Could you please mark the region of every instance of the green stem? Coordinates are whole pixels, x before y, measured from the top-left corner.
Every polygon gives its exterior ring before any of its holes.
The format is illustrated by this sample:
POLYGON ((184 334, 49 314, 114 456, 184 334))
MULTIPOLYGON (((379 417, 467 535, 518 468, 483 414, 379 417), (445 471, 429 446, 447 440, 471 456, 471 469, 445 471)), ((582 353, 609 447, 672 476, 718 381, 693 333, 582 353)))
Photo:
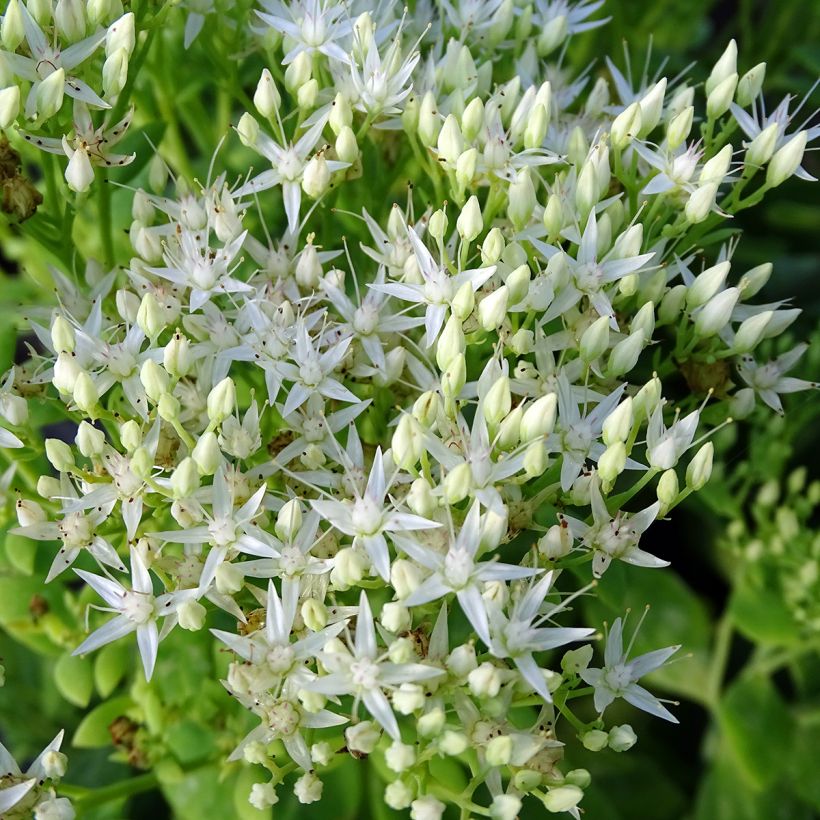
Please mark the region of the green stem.
POLYGON ((103 171, 102 184, 97 186, 99 200, 98 204, 99 210, 100 231, 102 240, 104 266, 106 271, 111 269, 114 264, 114 253, 111 206, 111 191, 107 171, 103 171))
POLYGON ((714 707, 718 704, 732 641, 733 625, 730 613, 726 611, 722 616, 717 626, 715 636, 715 643, 707 683, 707 695, 706 700, 714 707))

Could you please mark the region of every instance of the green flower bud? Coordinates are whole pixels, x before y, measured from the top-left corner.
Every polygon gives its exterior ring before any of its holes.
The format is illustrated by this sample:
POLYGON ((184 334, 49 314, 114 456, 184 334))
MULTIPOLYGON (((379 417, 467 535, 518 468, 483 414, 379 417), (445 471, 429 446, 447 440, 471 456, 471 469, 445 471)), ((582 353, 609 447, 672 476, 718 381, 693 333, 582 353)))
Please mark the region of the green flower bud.
POLYGON ((236 389, 233 381, 230 377, 226 377, 211 389, 207 398, 207 412, 209 420, 213 423, 219 423, 232 413, 236 404, 236 389))
POLYGON ((776 152, 772 158, 767 169, 766 184, 770 187, 777 187, 793 175, 801 164, 808 138, 808 132, 804 130, 795 135, 776 152))
POLYGON ((69 445, 58 439, 50 438, 45 440, 45 453, 48 460, 57 472, 66 472, 72 469, 75 463, 73 454, 69 445))
POLYGON ((712 441, 704 443, 689 464, 686 473, 686 482, 688 487, 696 491, 701 489, 708 481, 711 476, 713 463, 714 447, 712 441))

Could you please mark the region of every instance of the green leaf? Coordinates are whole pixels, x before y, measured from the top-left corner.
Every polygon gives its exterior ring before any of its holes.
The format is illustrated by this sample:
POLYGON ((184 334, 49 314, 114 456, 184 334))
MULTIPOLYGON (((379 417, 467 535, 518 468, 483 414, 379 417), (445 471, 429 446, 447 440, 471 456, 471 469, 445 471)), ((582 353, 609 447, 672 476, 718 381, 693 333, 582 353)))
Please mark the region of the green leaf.
POLYGON ((214 751, 214 741, 212 733, 203 726, 191 720, 184 720, 169 727, 167 734, 168 746, 179 762, 184 765, 190 764, 210 757, 214 751))
POLYGON ((6 533, 4 537, 4 545, 6 556, 13 567, 19 572, 25 575, 31 575, 33 571, 37 549, 37 543, 30 539, 20 535, 6 533))
POLYGON ((120 696, 97 706, 82 720, 75 733, 71 744, 78 748, 100 748, 112 745, 111 735, 108 728, 113 721, 120 716, 127 715, 134 705, 132 699, 127 696, 120 696))
POLYGON ((733 590, 729 605, 732 618, 739 631, 750 640, 764 644, 788 646, 795 645, 801 641, 801 633, 781 594, 754 582, 749 576, 745 575, 737 584, 733 590))
POLYGON ((105 646, 97 653, 94 664, 94 680, 97 691, 103 698, 107 698, 114 690, 128 669, 130 656, 130 646, 124 642, 116 641, 105 646))
POLYGON ((794 737, 794 726, 791 714, 770 679, 760 676, 750 676, 738 679, 725 693, 718 706, 717 713, 718 721, 727 745, 740 771, 753 786, 762 788, 774 782, 786 769, 789 764, 794 737))
POLYGON ((81 708, 85 708, 89 703, 93 688, 92 664, 90 659, 73 655, 66 653, 59 658, 54 668, 54 680, 59 691, 69 702, 81 708))

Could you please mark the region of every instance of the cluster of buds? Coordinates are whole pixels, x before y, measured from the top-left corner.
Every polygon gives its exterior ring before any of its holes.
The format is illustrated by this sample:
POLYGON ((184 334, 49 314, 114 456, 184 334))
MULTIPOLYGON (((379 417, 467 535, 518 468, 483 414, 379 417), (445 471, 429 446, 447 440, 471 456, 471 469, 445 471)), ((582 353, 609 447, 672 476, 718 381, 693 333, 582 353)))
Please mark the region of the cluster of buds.
MULTIPOLYGON (((243 169, 241 184, 178 182, 175 192, 155 173, 156 191, 133 194, 132 256, 107 274, 90 264, 80 294, 59 275, 60 308, 32 314, 40 351, 9 373, 0 394, 2 447, 38 447, 24 396, 46 397, 79 423, 73 440, 46 439, 43 450, 52 468, 17 505, 17 535, 56 543, 49 582, 71 569, 105 602, 108 614, 87 637, 75 626, 79 655, 135 632, 145 677, 151 679, 162 640, 173 630, 204 631, 215 608, 235 618, 237 630, 212 629, 213 638, 233 654, 224 686, 259 722, 230 755, 272 773, 249 796, 257 809, 274 805, 284 776, 298 770, 292 789, 303 804, 322 797, 322 772, 340 755, 372 755, 386 781, 385 803, 420 820, 439 820, 449 802, 466 812, 513 820, 526 797, 576 817, 591 774, 564 766, 562 737, 576 736, 588 749, 626 751, 637 739, 628 725, 606 726, 605 712, 617 697, 666 721, 675 716, 637 681, 666 663, 677 646, 629 659, 620 617, 609 627, 602 666, 591 667, 596 629, 568 603, 593 588, 614 561, 657 570, 670 563, 642 547, 645 531, 711 478, 714 431, 760 401, 779 410, 781 394, 814 386, 784 375, 803 348, 763 365, 754 358, 761 343, 786 331, 799 311, 754 300, 773 268, 736 269, 733 245, 695 250, 709 228, 800 169, 809 131, 788 135, 788 102, 761 121, 761 66, 739 77, 733 45, 715 66, 698 103, 694 86, 658 80, 633 90, 613 64, 591 89, 540 63, 573 33, 593 26, 598 3, 539 3, 517 15, 513 1, 450 4, 431 29, 418 30, 389 1, 352 19, 344 3, 265 4, 247 37, 279 42, 282 65, 258 69, 251 110, 235 118, 237 139, 271 165, 243 169), (419 198, 360 211, 361 246, 320 247, 309 227, 341 188, 347 204, 370 183, 362 171, 373 164, 413 178, 429 206, 418 216, 419 198), (445 790, 432 773, 441 757, 470 768, 472 789, 445 790), (733 164, 732 121, 752 139, 742 165, 733 164), (491 55, 509 50, 523 68, 509 81, 491 55), (593 718, 585 723, 573 711, 580 695, 591 694, 593 718), (763 166, 766 177, 754 194, 741 195, 763 166), (291 760, 283 770, 272 759, 281 743, 291 760), (744 386, 736 390, 728 364, 735 363, 744 386), (675 391, 681 371, 690 389, 675 391)), ((86 93, 74 107, 76 138, 62 140, 74 190, 93 185, 92 154, 118 164, 104 149, 128 124, 94 130, 88 110, 105 102, 86 93)), ((6 49, 36 50, 48 24, 62 37, 86 37, 84 16, 69 36, 55 15, 38 20, 13 0, 1 29, 6 49), (24 21, 28 47, 14 34, 15 13, 24 21)), ((127 66, 127 15, 63 52, 89 56, 105 41, 108 61, 127 66)), ((48 75, 34 82, 32 110, 43 122, 48 75)), ((103 68, 104 89, 114 97, 123 85, 103 68)))

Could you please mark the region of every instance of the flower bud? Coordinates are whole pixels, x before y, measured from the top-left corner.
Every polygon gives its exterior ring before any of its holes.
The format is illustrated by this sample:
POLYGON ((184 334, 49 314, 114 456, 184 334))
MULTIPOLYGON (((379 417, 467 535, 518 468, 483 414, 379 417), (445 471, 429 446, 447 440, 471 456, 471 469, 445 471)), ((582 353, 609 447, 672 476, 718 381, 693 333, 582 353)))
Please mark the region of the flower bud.
POLYGON ((136 319, 137 324, 149 339, 155 339, 165 327, 165 318, 164 313, 153 293, 147 292, 142 298, 136 319))
POLYGON ((67 394, 72 395, 74 386, 79 375, 82 371, 77 363, 76 358, 71 354, 64 352, 60 352, 57 357, 53 372, 52 383, 61 394, 67 394))
POLYGON ((93 426, 86 421, 82 421, 79 426, 75 439, 78 448, 83 456, 87 458, 98 457, 103 453, 105 445, 105 435, 103 431, 93 426))
POLYGON ((564 216, 563 207, 560 196, 556 194, 549 195, 543 216, 543 223, 547 231, 549 241, 551 241, 557 238, 564 226, 564 216))
POLYGON ((401 600, 409 596, 421 584, 423 577, 421 569, 414 563, 405 559, 399 558, 392 562, 390 573, 390 581, 397 597, 401 600))
POLYGON ((642 98, 639 103, 641 114, 641 124, 638 136, 642 138, 647 136, 659 123, 663 109, 663 104, 667 83, 667 79, 664 77, 654 84, 646 93, 642 98))
POLYGON ((718 187, 718 183, 706 183, 697 188, 690 196, 686 203, 684 211, 687 221, 692 224, 698 224, 706 219, 711 209, 715 203, 718 187))
POLYGON ((502 681, 500 671, 496 666, 489 662, 485 662, 469 673, 468 678, 468 685, 471 692, 475 697, 482 698, 493 698, 497 696, 500 690, 502 681))
POLYGON ((301 51, 286 68, 284 80, 286 89, 292 94, 298 92, 299 89, 308 82, 311 76, 311 55, 304 51, 301 51))
POLYGON ((20 89, 16 84, 0 90, 0 129, 7 129, 16 121, 20 108, 20 89))
POLYGON ((323 152, 320 152, 310 159, 304 169, 302 183, 302 188, 306 194, 316 199, 322 196, 330 186, 331 174, 323 152))
POLYGON ((550 789, 542 799, 545 806, 549 812, 556 813, 565 812, 576 807, 584 795, 582 789, 574 785, 565 785, 550 789))
POLYGON ((109 98, 118 95, 124 88, 128 78, 129 54, 125 48, 121 47, 112 53, 105 61, 102 72, 102 84, 104 95, 109 98))
POLYGON ((699 337, 704 338, 717 334, 730 321, 731 315, 738 301, 740 294, 738 287, 731 287, 717 294, 700 309, 695 320, 695 332, 699 337))
POLYGON ((624 442, 628 439, 633 423, 633 401, 631 397, 627 396, 604 421, 602 431, 602 439, 604 444, 609 446, 616 442, 624 442))
POLYGON ((536 44, 536 49, 539 56, 543 58, 552 52, 566 40, 568 32, 568 21, 566 15, 561 14, 550 19, 542 28, 536 44))
POLYGON ((456 162, 455 174, 457 183, 463 188, 470 186, 475 178, 478 159, 478 151, 474 148, 468 148, 460 154, 456 162))
POLYGON ((63 68, 58 68, 37 84, 35 94, 37 118, 46 119, 57 113, 62 105, 64 95, 65 77, 65 72, 63 68))
POLYGON ((686 483, 688 488, 696 491, 701 489, 708 481, 711 476, 713 463, 714 447, 713 443, 710 441, 703 444, 698 451, 687 467, 686 474, 686 483))
POLYGON ((467 497, 473 486, 472 475, 470 465, 463 461, 447 473, 442 484, 443 496, 445 503, 452 506, 459 503, 467 497))
POLYGON ((253 103, 260 115, 270 120, 274 117, 281 104, 281 97, 274 80, 269 70, 266 67, 262 72, 259 80, 257 84, 253 98, 253 103))
POLYGON ((610 318, 607 316, 602 316, 595 321, 585 330, 580 339, 579 350, 581 358, 587 363, 592 362, 605 352, 609 344, 609 328, 610 318))
POLYGON ((649 417, 654 410, 660 400, 662 387, 660 380, 655 374, 654 377, 644 384, 633 398, 633 411, 637 419, 643 416, 649 417))
POLYGON ((607 374, 613 377, 621 376, 634 368, 647 341, 644 331, 639 329, 632 333, 626 338, 617 343, 610 354, 607 364, 607 374))
POLYGON ((761 167, 767 163, 771 159, 774 154, 779 134, 779 123, 772 123, 761 131, 748 145, 744 161, 747 166, 754 169, 761 167))
POLYGON ((597 729, 593 729, 584 733, 581 739, 583 746, 590 751, 597 752, 602 750, 608 746, 608 733, 597 729))
POLYGON ((206 615, 206 609, 199 601, 193 600, 187 600, 182 603, 177 610, 178 621, 180 628, 190 631, 198 631, 204 626, 206 615))
POLYGON ((410 629, 412 625, 412 618, 409 609, 398 602, 388 602, 383 607, 379 617, 381 624, 390 632, 397 633, 406 631, 410 629))
POLYGON ((522 442, 531 441, 549 435, 553 430, 556 418, 557 408, 557 394, 551 393, 536 399, 524 412, 520 427, 520 435, 522 442))
POLYGON ((699 178, 699 183, 713 183, 720 184, 726 175, 730 167, 733 150, 731 144, 725 146, 713 157, 706 162, 701 171, 699 178))
POLYGON ((487 392, 482 404, 483 413, 486 420, 491 426, 495 426, 510 412, 512 399, 509 379, 505 376, 500 376, 493 384, 487 392))
POLYGON ((464 354, 459 354, 452 359, 447 368, 441 377, 441 390, 445 398, 451 400, 457 398, 466 383, 466 360, 464 354))
POLYGON ((754 349, 763 338, 768 326, 774 315, 774 311, 764 311, 756 315, 750 317, 742 322, 736 332, 734 341, 732 345, 733 351, 737 353, 747 353, 754 349))
POLYGON ((679 284, 667 291, 658 307, 658 321, 664 324, 669 324, 677 321, 683 309, 688 293, 687 285, 679 284))
POLYGON ((275 532, 278 537, 284 541, 289 541, 293 539, 300 530, 302 523, 302 510, 298 499, 289 499, 282 507, 277 515, 275 526, 275 532))
POLYGON ((135 17, 133 12, 129 12, 124 14, 109 27, 106 34, 105 49, 106 56, 109 56, 121 48, 125 48, 129 55, 133 53, 136 44, 135 17))
POLYGON ((60 37, 69 41, 76 41, 84 37, 86 30, 86 18, 84 4, 81 0, 58 0, 54 10, 54 23, 60 37))
POLYGON ((706 106, 707 116, 710 119, 716 119, 725 114, 732 102, 738 82, 738 78, 737 74, 731 74, 722 81, 708 94, 706 106))
POLYGON ((246 112, 241 115, 236 127, 236 131, 242 144, 248 147, 253 148, 256 144, 260 131, 259 124, 250 113, 246 112))
POLYGON ((588 215, 599 199, 596 169, 592 162, 588 161, 584 163, 578 176, 575 194, 575 201, 582 219, 588 215))
POLYGON ((348 749, 365 754, 369 754, 373 752, 380 738, 381 733, 377 725, 370 721, 363 721, 345 729, 345 738, 348 749))
POLYGON ((767 284, 771 275, 773 268, 772 263, 768 262, 757 266, 744 273, 739 282, 738 286, 742 294, 744 300, 748 300, 758 294, 761 289, 767 284))
POLYGON ((61 440, 53 438, 45 439, 45 453, 48 460, 57 472, 66 472, 72 469, 75 463, 73 454, 69 445, 61 440))
POLYGON ((508 187, 508 215, 516 230, 520 231, 527 225, 532 216, 535 207, 537 203, 535 190, 529 171, 525 168, 518 172, 515 180, 508 187))
POLYGON ((453 114, 449 114, 445 119, 444 123, 438 135, 437 144, 439 158, 443 160, 448 164, 454 166, 459 156, 464 149, 464 141, 459 127, 457 118, 453 114))
POLYGON ((190 498, 200 486, 199 473, 195 460, 191 457, 186 457, 179 464, 172 473, 170 480, 170 485, 176 499, 190 498))
POLYGON ((487 764, 491 766, 504 766, 510 763, 513 750, 513 741, 511 736, 507 735, 500 735, 491 739, 486 747, 485 752, 487 764))
POLYGON ((732 39, 713 68, 705 84, 705 91, 708 97, 721 82, 737 72, 737 46, 736 41, 732 39))
POLYGON ((766 183, 768 187, 777 187, 793 175, 801 164, 808 138, 808 132, 804 130, 795 135, 776 152, 769 163, 767 170, 766 183))
POLYGON ((676 471, 673 469, 668 469, 662 473, 658 483, 656 493, 664 511, 667 510, 676 503, 679 493, 679 483, 676 471))
POLYGON ((609 732, 608 737, 608 745, 613 751, 620 752, 626 751, 633 747, 637 741, 637 736, 630 725, 626 724, 618 726, 612 727, 609 732))
POLYGON ((211 389, 207 398, 207 412, 209 420, 213 423, 219 423, 232 413, 236 403, 236 391, 234 383, 230 377, 226 377, 211 389))
POLYGON ((463 242, 467 243, 471 242, 480 234, 483 229, 483 222, 480 205, 477 198, 474 194, 468 200, 461 212, 456 223, 457 230, 463 242))
POLYGON ((641 132, 642 122, 642 110, 639 102, 634 102, 615 117, 610 130, 610 139, 613 147, 618 150, 622 150, 641 132))
POLYGON ((9 52, 14 53, 25 37, 25 29, 24 25, 23 14, 20 9, 20 0, 9 0, 0 25, 0 41, 5 49, 9 52))
POLYGON ((478 311, 479 321, 483 329, 487 331, 491 331, 500 327, 507 315, 507 308, 509 296, 509 291, 506 285, 503 285, 483 298, 478 306, 478 311))
POLYGON ((212 431, 206 431, 199 438, 191 454, 191 456, 195 462, 201 475, 205 476, 215 474, 222 460, 222 455, 220 450, 216 433, 212 431))
POLYGON ((157 412, 162 419, 171 423, 179 421, 179 415, 181 408, 179 400, 169 391, 160 395, 157 405, 157 412))
POLYGON ((522 807, 522 800, 514 794, 499 794, 494 797, 490 807, 490 816, 491 820, 516 820, 522 807))
POLYGON ((761 92, 766 72, 766 62, 759 63, 742 75, 738 83, 736 98, 738 105, 744 108, 750 106, 761 92))
POLYGON ((322 602, 315 598, 307 598, 302 604, 300 611, 302 619, 306 627, 310 630, 316 632, 320 631, 326 627, 328 622, 328 613, 327 608, 322 602))
POLYGON ((69 354, 74 352, 75 348, 75 336, 74 329, 68 320, 63 315, 57 315, 54 320, 51 327, 50 334, 53 348, 56 353, 64 353, 69 354))
POLYGON ((417 464, 424 451, 423 432, 417 420, 411 414, 403 414, 400 418, 391 440, 391 451, 394 462, 403 469, 410 470, 417 464))
POLYGON ((535 104, 524 131, 524 147, 529 150, 538 149, 542 147, 547 131, 549 119, 549 115, 545 106, 540 104, 535 104))
POLYGON ((354 133, 349 126, 343 126, 339 133, 335 142, 335 151, 340 161, 352 164, 359 158, 359 147, 354 133))
POLYGON ((89 189, 94 180, 94 172, 88 155, 84 149, 72 150, 64 136, 63 138, 64 148, 69 159, 64 176, 69 188, 75 192, 82 193, 89 189))
POLYGON ((436 142, 441 126, 438 116, 436 99, 431 91, 427 91, 421 101, 419 112, 418 127, 418 133, 421 143, 427 147, 432 147, 436 142))
POLYGON ((338 589, 346 589, 358 584, 364 576, 367 566, 367 559, 362 553, 350 547, 346 547, 339 550, 335 555, 333 568, 331 572, 331 581, 338 589))
POLYGON ((140 370, 140 380, 148 396, 154 403, 158 403, 161 396, 169 391, 170 385, 170 380, 166 371, 159 365, 151 359, 146 359, 143 364, 140 370))
POLYGON ((525 474, 530 478, 535 478, 542 475, 547 468, 549 463, 546 447, 542 440, 535 440, 530 443, 525 452, 522 467, 525 474))
POLYGON ((688 106, 677 114, 670 122, 667 131, 667 145, 669 149, 673 151, 681 146, 689 136, 692 127, 694 115, 694 106, 688 106))
POLYGON ((241 569, 237 566, 229 562, 223 562, 217 569, 215 575, 215 584, 218 591, 224 595, 234 595, 241 590, 244 584, 244 576, 241 569))
POLYGON ((93 380, 87 372, 81 371, 77 376, 72 394, 74 402, 79 409, 88 415, 92 415, 99 404, 99 393, 93 380))

